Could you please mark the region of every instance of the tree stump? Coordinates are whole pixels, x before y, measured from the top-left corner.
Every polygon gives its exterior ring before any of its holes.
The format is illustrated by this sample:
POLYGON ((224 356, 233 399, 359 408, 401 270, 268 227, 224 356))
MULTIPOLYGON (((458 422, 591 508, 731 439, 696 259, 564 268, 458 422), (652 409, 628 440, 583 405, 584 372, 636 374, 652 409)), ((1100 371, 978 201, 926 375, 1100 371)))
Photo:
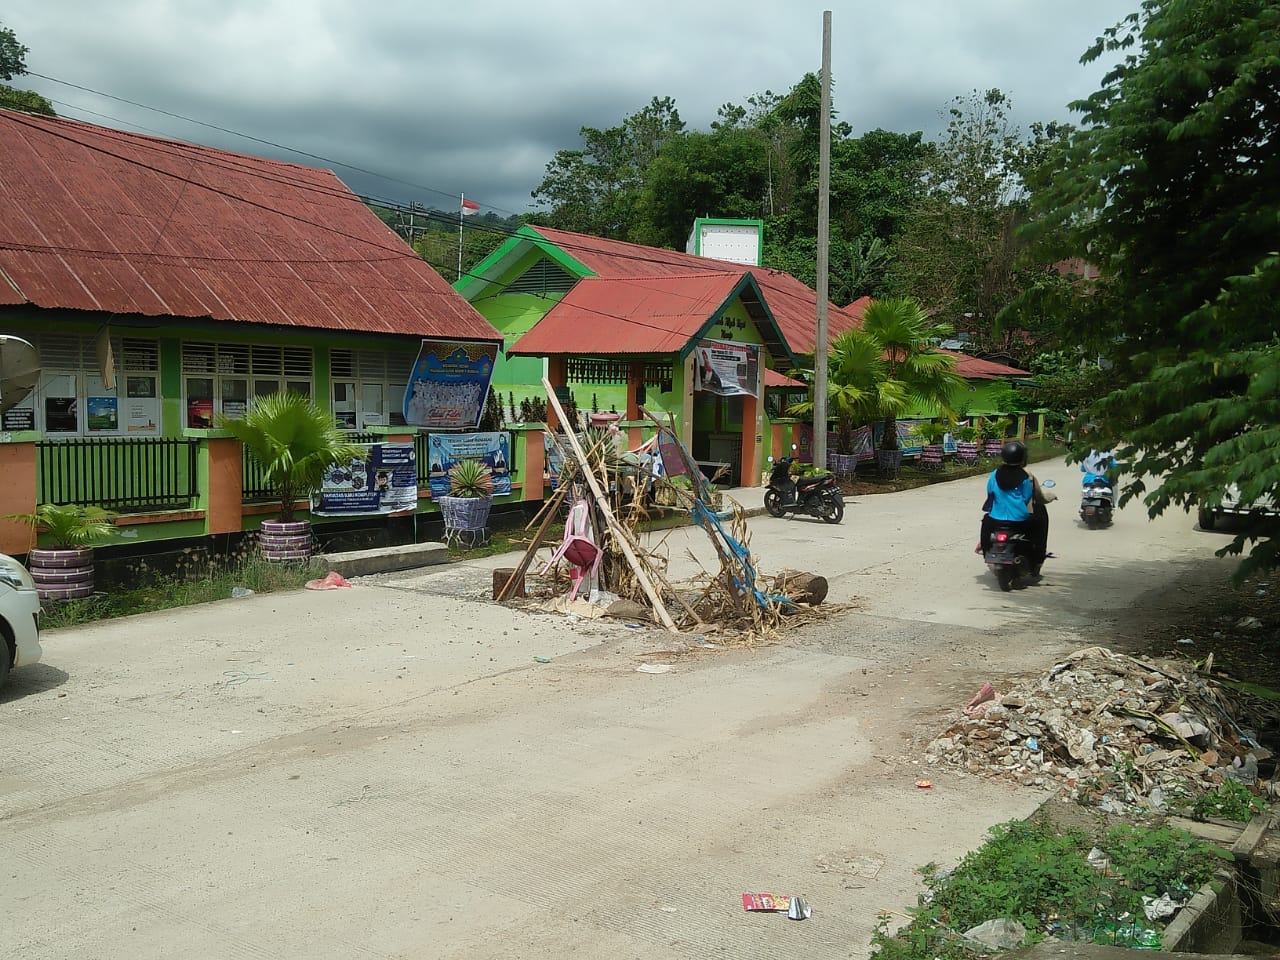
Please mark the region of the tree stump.
POLYGON ((825 600, 829 588, 827 579, 816 574, 792 570, 785 570, 775 578, 772 591, 786 596, 798 603, 817 605, 825 600))
POLYGON ((507 598, 526 598, 526 593, 524 571, 517 568, 499 568, 492 571, 492 588, 493 598, 498 599, 508 580, 515 576, 516 580, 507 598))

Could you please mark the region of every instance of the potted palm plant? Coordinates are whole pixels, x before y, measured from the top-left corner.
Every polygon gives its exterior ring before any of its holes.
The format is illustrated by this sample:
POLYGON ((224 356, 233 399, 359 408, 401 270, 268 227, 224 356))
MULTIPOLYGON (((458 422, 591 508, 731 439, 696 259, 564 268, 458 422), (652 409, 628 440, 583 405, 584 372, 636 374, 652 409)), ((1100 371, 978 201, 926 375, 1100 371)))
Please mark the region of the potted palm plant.
POLYGON ((444 521, 446 542, 461 542, 470 546, 483 545, 487 540, 487 524, 491 508, 493 484, 491 472, 481 460, 467 459, 454 464, 449 471, 450 493, 437 499, 444 521))
POLYGON ((982 441, 982 454, 987 457, 996 458, 1000 456, 1009 422, 1008 418, 996 417, 989 417, 984 420, 978 431, 982 441))
POLYGON ((977 462, 979 453, 977 428, 971 425, 965 425, 956 428, 953 432, 956 439, 956 459, 958 463, 972 464, 977 462))
POLYGON ((7 518, 32 525, 45 541, 45 546, 32 547, 27 556, 27 565, 41 600, 77 599, 91 596, 95 589, 94 547, 115 540, 117 514, 97 506, 40 504, 33 513, 17 515, 7 518))
POLYGON ((948 428, 945 423, 934 421, 927 421, 917 425, 916 430, 923 442, 920 460, 920 468, 927 470, 938 470, 942 469, 944 452, 943 441, 948 428))
POLYGON ((260 523, 259 543, 263 556, 270 560, 305 560, 311 556, 313 539, 310 520, 296 518, 296 502, 306 499, 320 486, 327 468, 336 463, 345 463, 359 457, 364 448, 348 441, 338 428, 331 414, 309 398, 291 391, 258 397, 242 418, 219 417, 219 425, 241 441, 247 454, 260 465, 267 483, 280 503, 277 516, 260 523))

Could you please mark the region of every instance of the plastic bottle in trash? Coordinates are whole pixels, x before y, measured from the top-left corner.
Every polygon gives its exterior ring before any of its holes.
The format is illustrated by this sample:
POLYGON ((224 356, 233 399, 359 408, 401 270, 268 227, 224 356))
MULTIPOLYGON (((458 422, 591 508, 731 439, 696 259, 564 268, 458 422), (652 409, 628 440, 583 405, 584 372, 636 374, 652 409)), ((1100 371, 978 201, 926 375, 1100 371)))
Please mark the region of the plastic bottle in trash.
POLYGON ((231 597, 236 599, 254 596, 254 591, 248 588, 239 586, 234 586, 231 591, 231 597))

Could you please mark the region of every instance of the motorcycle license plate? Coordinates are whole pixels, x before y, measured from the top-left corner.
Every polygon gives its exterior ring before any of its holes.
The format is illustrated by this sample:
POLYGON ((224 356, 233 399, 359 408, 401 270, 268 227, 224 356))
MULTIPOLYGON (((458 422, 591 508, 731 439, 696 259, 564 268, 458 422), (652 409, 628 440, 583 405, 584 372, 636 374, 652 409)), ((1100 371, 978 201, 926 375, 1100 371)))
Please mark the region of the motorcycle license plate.
POLYGON ((988 551, 986 555, 986 559, 988 563, 1002 564, 1013 564, 1015 561, 1015 556, 1012 544, 993 544, 988 551))

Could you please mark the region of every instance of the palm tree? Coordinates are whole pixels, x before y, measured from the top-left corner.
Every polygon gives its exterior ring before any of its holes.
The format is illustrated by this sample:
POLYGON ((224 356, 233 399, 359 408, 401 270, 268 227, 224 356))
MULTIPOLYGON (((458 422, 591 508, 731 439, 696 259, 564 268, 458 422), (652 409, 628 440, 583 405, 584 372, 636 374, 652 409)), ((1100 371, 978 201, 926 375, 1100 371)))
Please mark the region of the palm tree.
MULTIPOLYGON (((832 341, 828 354, 828 409, 837 422, 837 443, 850 436, 856 424, 874 421, 883 423, 882 450, 898 451, 897 418, 914 405, 936 406, 945 415, 953 415, 952 398, 965 381, 954 372, 954 357, 932 350, 933 340, 951 333, 947 324, 933 323, 915 300, 907 298, 874 301, 864 310, 861 329, 851 329, 832 341)), ((789 413, 806 414, 813 412, 814 403, 810 400, 790 406, 789 413)))
POLYGON ((346 462, 360 455, 363 448, 348 442, 338 429, 332 416, 309 398, 292 392, 285 392, 258 397, 242 418, 219 417, 219 425, 242 441, 250 457, 261 465, 266 481, 279 499, 279 521, 288 522, 294 520, 294 506, 297 498, 307 496, 321 485, 326 468, 335 463, 346 462))
POLYGON ((864 311, 861 331, 855 332, 879 351, 881 365, 876 371, 879 399, 877 417, 884 425, 881 450, 898 450, 897 418, 913 405, 936 407, 946 416, 953 416, 952 400, 965 381, 955 371, 955 357, 934 350, 934 343, 952 333, 950 325, 932 321, 916 301, 910 297, 873 301, 864 311))

